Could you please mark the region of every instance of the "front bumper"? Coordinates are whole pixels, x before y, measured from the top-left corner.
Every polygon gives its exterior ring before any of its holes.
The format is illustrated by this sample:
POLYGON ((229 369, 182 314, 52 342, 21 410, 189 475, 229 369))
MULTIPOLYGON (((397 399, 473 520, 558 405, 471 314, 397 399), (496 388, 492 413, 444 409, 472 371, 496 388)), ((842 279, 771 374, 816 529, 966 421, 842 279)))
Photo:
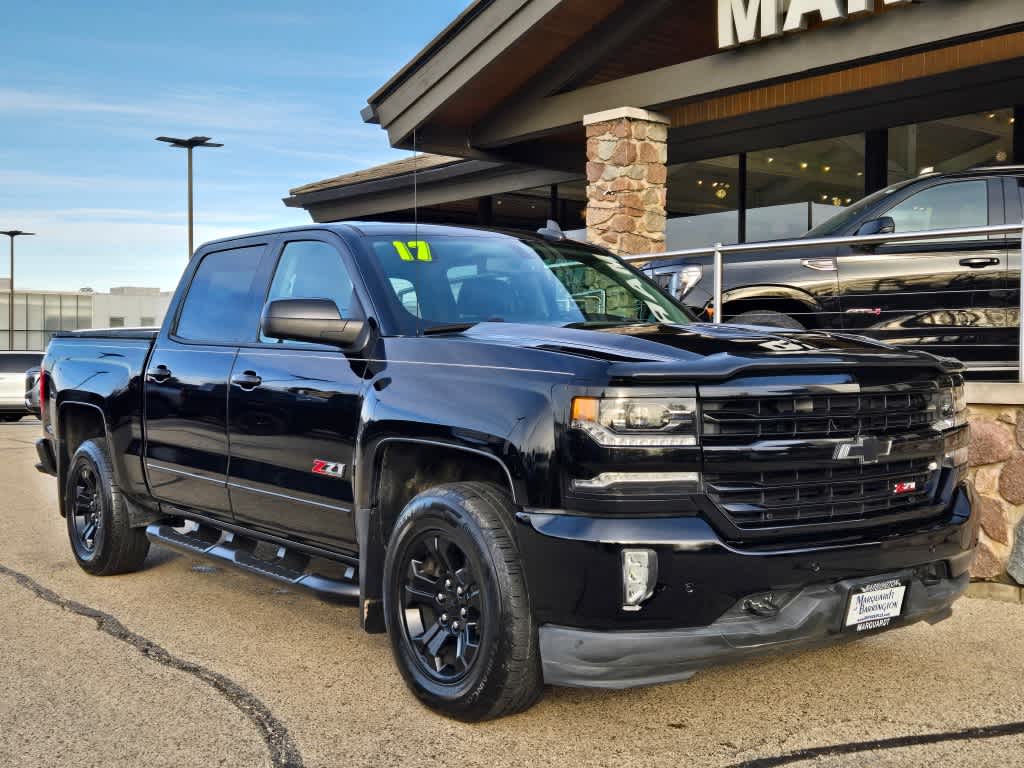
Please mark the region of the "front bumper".
MULTIPOLYGON (((565 686, 620 688, 663 683, 687 679, 704 667, 779 651, 820 646, 857 636, 840 630, 850 589, 862 579, 806 587, 773 618, 750 617, 744 618, 724 617, 707 627, 667 630, 605 632, 550 625, 540 627, 540 647, 545 684, 565 686)), ((902 616, 889 627, 904 626, 922 620, 934 623, 950 616, 952 603, 967 589, 970 576, 966 573, 928 585, 908 574, 901 574, 910 580, 902 616)))
POLYGON ((909 583, 902 616, 889 625, 895 627, 922 620, 937 621, 947 616, 951 605, 966 588, 978 535, 977 515, 971 515, 973 494, 966 484, 954 488, 948 509, 940 518, 822 541, 742 547, 723 540, 705 520, 696 516, 613 518, 525 510, 518 516, 517 536, 540 634, 540 648, 546 682, 559 685, 623 687, 685 679, 704 666, 777 650, 825 644, 848 637, 841 624, 850 586, 898 575, 909 583), (637 613, 622 611, 621 552, 624 547, 650 548, 658 553, 658 587, 637 613), (769 591, 785 596, 783 608, 772 617, 755 616, 741 609, 746 600, 769 591))

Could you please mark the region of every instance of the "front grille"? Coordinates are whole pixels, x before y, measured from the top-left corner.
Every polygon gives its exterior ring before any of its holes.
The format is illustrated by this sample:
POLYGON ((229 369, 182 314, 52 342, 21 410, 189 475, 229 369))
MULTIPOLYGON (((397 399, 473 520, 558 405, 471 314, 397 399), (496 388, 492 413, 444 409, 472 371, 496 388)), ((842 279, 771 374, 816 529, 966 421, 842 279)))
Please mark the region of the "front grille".
POLYGON ((836 465, 812 468, 704 474, 707 494, 738 529, 753 530, 801 525, 840 523, 847 521, 889 517, 928 504, 934 494, 938 471, 933 459, 924 458, 867 465, 836 465), (896 494, 896 483, 914 484, 914 491, 896 494))
POLYGON ((940 389, 962 383, 960 376, 912 380, 898 384, 873 382, 861 388, 844 384, 816 391, 783 390, 782 385, 704 388, 701 403, 701 437, 705 463, 704 480, 707 494, 723 518, 753 538, 775 536, 785 531, 834 531, 934 516, 942 471, 939 465, 946 439, 931 429, 941 415, 940 389), (861 448, 868 437, 882 438, 871 447, 885 446, 879 453, 837 458, 836 447, 847 441, 861 448))
POLYGON ((846 394, 818 394, 710 399, 702 402, 704 444, 723 445, 749 440, 841 438, 862 435, 888 435, 925 428, 936 420, 937 406, 935 399, 938 389, 935 384, 903 390, 846 394))

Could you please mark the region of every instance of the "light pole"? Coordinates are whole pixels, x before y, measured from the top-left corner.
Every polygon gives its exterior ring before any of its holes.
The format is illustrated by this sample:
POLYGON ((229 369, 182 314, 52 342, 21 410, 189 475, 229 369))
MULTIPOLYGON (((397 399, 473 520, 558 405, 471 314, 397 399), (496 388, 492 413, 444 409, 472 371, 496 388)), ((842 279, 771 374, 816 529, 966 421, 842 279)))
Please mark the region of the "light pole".
POLYGON ((34 233, 18 230, 7 230, 0 233, 10 238, 10 269, 9 292, 9 326, 8 330, 9 340, 8 350, 13 350, 14 316, 14 239, 19 236, 32 236, 34 233))
POLYGON ((194 250, 193 238, 193 147, 222 147, 224 144, 211 142, 210 137, 196 136, 186 139, 163 136, 159 136, 155 140, 167 143, 176 148, 183 148, 187 150, 188 196, 188 256, 190 260, 194 250))

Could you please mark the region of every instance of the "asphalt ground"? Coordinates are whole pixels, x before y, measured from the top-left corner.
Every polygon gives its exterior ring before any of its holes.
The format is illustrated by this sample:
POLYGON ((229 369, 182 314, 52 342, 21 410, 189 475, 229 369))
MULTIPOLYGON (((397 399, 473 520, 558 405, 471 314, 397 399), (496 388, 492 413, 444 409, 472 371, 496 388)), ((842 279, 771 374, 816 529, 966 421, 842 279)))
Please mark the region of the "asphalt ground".
POLYGON ((0 539, 0 766, 487 766, 817 766, 968 766, 972 768, 1024 766, 1024 607, 980 599, 962 599, 953 618, 935 626, 923 624, 826 649, 775 657, 707 671, 685 683, 620 692, 548 688, 541 704, 521 715, 474 726, 446 720, 421 707, 406 690, 393 664, 387 637, 360 632, 356 607, 333 604, 242 573, 156 548, 138 574, 101 579, 87 575, 74 564, 56 506, 55 482, 33 469, 38 422, 0 426, 0 516, 6 533, 0 539))

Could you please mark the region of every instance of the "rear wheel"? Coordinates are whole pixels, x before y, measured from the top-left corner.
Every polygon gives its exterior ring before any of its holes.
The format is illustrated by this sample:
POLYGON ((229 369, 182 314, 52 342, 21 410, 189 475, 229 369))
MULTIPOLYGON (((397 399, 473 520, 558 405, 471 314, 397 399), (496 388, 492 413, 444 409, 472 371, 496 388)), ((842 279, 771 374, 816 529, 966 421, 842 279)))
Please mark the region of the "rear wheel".
POLYGON ((65 517, 72 551, 80 567, 91 574, 103 576, 132 572, 140 569, 149 551, 149 541, 143 528, 131 528, 127 508, 122 495, 114 480, 111 461, 104 440, 87 440, 80 445, 71 460, 66 479, 65 492, 65 517))
POLYGON ((537 701, 543 688, 537 636, 520 559, 510 528, 513 509, 506 493, 496 486, 484 483, 461 483, 439 486, 418 495, 404 509, 391 536, 385 563, 384 612, 395 658, 409 688, 423 703, 445 714, 465 721, 478 721, 522 711, 537 701))
POLYGON ((735 324, 755 325, 794 330, 806 330, 805 326, 793 317, 782 313, 768 310, 752 310, 738 315, 727 320, 728 323, 735 324))

